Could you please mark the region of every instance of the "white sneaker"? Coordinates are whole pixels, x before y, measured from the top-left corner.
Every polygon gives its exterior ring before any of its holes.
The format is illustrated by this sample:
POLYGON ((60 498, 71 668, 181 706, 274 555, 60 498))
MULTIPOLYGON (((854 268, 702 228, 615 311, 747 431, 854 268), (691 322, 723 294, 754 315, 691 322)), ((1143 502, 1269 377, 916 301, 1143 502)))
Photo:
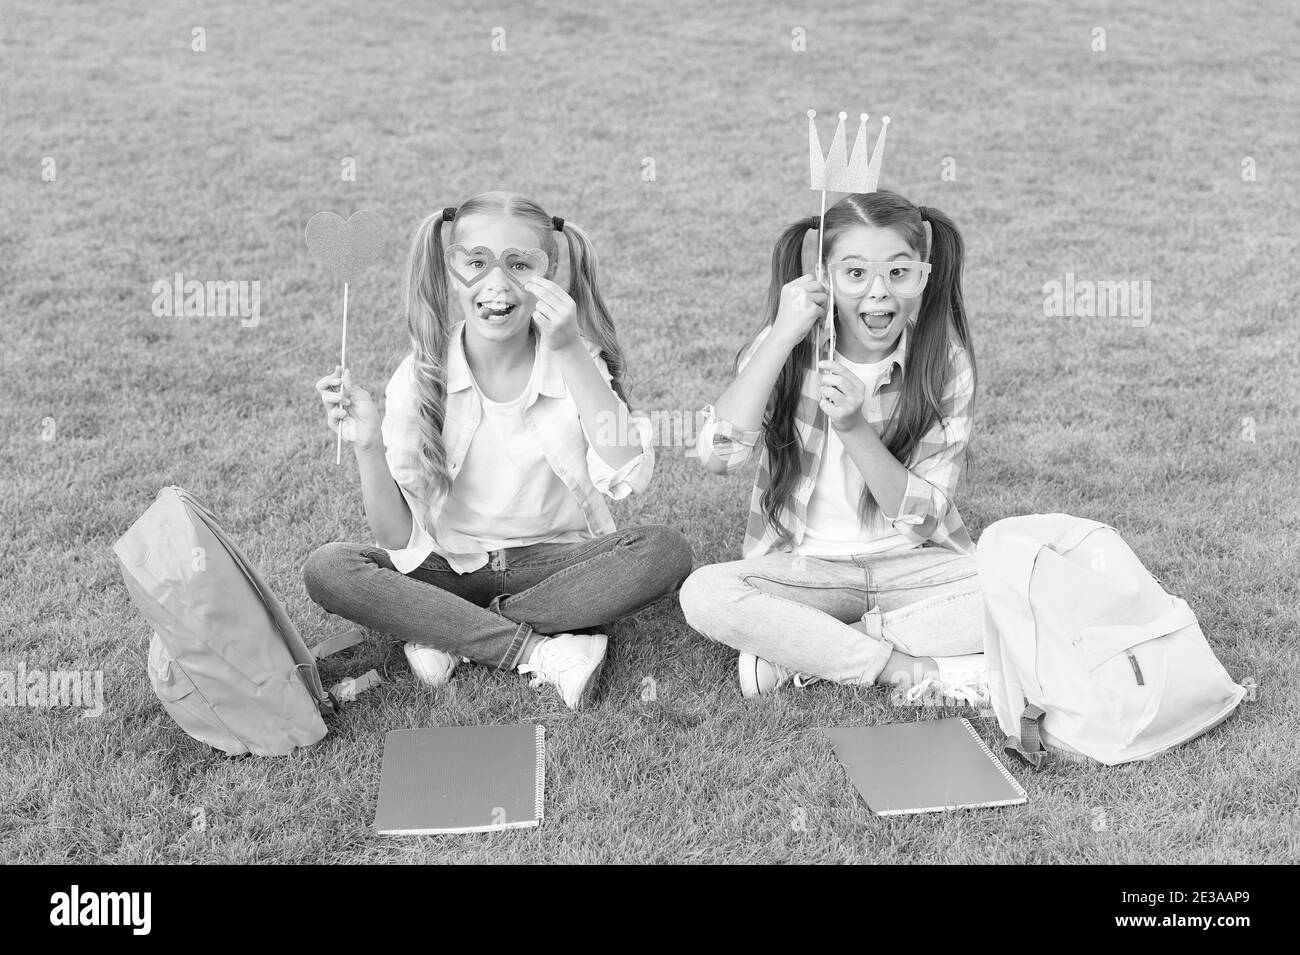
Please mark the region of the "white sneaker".
POLYGON ((892 701, 896 705, 920 706, 965 705, 976 708, 988 707, 990 700, 985 657, 983 653, 934 658, 938 672, 938 676, 929 676, 905 690, 897 690, 892 701))
POLYGON ((747 652, 741 652, 738 659, 738 673, 742 696, 750 698, 774 692, 791 682, 800 689, 822 679, 798 673, 747 652))
POLYGON ((433 688, 437 688, 447 685, 456 667, 463 658, 440 650, 430 646, 407 641, 404 646, 404 651, 413 674, 418 682, 433 688))
POLYGON ((518 666, 518 672, 535 674, 529 685, 535 689, 545 683, 556 687, 567 707, 576 711, 591 701, 605 660, 608 637, 602 634, 564 634, 552 635, 538 644, 530 660, 518 666))

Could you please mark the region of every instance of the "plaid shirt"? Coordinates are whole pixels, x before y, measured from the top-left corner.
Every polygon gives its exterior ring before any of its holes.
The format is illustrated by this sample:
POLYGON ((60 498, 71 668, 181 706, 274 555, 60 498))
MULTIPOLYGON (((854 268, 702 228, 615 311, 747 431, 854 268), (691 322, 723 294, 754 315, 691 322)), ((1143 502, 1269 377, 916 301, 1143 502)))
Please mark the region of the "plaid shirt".
MULTIPOLYGON (((953 499, 960 478, 972 424, 974 373, 966 352, 954 340, 948 354, 954 370, 941 401, 942 416, 919 441, 908 470, 907 486, 896 518, 884 517, 898 533, 919 545, 928 541, 966 555, 976 550, 953 499)), ((804 375, 794 417, 802 476, 778 514, 779 521, 789 532, 784 537, 768 523, 760 502, 771 480, 769 455, 763 447, 751 500, 742 554, 747 559, 789 549, 803 540, 808 509, 826 440, 827 417, 820 407, 820 373, 810 367, 804 375)), ((697 445, 725 463, 728 474, 746 463, 762 437, 762 430, 743 431, 718 416, 711 405, 703 409, 705 420, 697 445)), ((896 408, 904 374, 908 330, 903 331, 892 364, 863 404, 863 414, 878 435, 882 435, 896 408)), ((765 328, 743 354, 739 366, 742 370, 771 329, 765 328)))
MULTIPOLYGON (((591 537, 615 532, 616 526, 604 498, 619 499, 649 486, 654 465, 653 433, 641 414, 631 416, 642 445, 642 453, 616 470, 605 462, 589 443, 559 366, 551 351, 539 344, 524 410, 524 424, 538 442, 551 468, 581 505, 591 537)), ((407 574, 421 565, 432 552, 444 557, 455 572, 462 574, 486 565, 489 555, 476 540, 450 528, 440 519, 447 492, 427 500, 421 499, 420 418, 413 365, 414 355, 409 353, 396 370, 387 387, 382 432, 389 469, 412 513, 412 532, 406 547, 387 552, 397 570, 407 574)), ((483 409, 465 357, 462 322, 453 327, 448 346, 445 420, 443 430, 447 473, 454 484, 482 417, 483 409)), ((584 339, 584 343, 607 384, 613 380, 597 346, 584 339)))

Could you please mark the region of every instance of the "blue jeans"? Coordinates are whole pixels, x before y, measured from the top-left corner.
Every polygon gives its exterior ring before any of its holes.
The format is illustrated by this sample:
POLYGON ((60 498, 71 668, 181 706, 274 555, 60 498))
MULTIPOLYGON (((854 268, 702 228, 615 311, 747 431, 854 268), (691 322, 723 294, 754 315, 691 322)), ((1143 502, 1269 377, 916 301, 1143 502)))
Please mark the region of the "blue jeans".
POLYGON ((407 576, 395 569, 382 547, 344 542, 326 543, 311 554, 302 570, 308 594, 325 610, 401 640, 424 644, 501 669, 514 668, 532 632, 545 635, 599 627, 673 592, 690 572, 693 559, 690 547, 678 530, 661 525, 644 525, 573 544, 538 544, 489 552, 489 564, 470 573, 457 574, 442 557, 433 554, 407 576))
POLYGON ((932 545, 829 561, 779 552, 754 559, 702 566, 689 576, 679 595, 687 623, 709 638, 804 674, 847 684, 871 684, 879 676, 894 649, 913 656, 951 656, 982 652, 983 598, 979 587, 975 558, 932 545))

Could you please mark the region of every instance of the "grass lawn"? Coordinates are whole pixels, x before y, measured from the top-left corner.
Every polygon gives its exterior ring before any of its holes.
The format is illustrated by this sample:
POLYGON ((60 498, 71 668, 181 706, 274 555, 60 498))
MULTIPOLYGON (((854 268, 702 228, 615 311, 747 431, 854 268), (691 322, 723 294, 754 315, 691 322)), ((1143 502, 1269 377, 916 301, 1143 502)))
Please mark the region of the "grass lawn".
MULTIPOLYGON (((398 2, 211 5, 15 1, 0 26, 0 354, 4 461, 0 514, 0 668, 103 670, 106 713, 92 720, 62 709, 0 708, 0 861, 21 862, 1269 862, 1300 858, 1298 705, 1297 330, 1290 270, 1297 253, 1295 10, 1213 0, 1135 8, 1089 3, 839 5, 515 2, 455 13, 398 2), (1259 695, 1216 731, 1153 762, 1112 769, 1057 763, 1037 774, 1015 767, 1032 800, 1021 808, 874 820, 814 728, 970 713, 892 710, 883 692, 820 684, 753 703, 740 698, 732 653, 692 633, 672 599, 618 623, 599 705, 577 715, 517 677, 466 666, 442 695, 414 686, 399 646, 382 636, 323 665, 327 683, 375 667, 386 682, 348 707, 321 744, 290 759, 224 759, 178 730, 153 695, 144 672, 149 629, 129 601, 110 546, 168 483, 206 501, 279 593, 309 644, 345 627, 306 598, 299 567, 321 542, 368 537, 354 461, 339 467, 312 383, 338 362, 338 287, 307 253, 301 230, 316 210, 379 210, 393 226, 392 252, 351 289, 349 362, 358 380, 380 390, 407 347, 399 290, 405 237, 424 214, 492 187, 519 190, 592 232, 634 377, 634 406, 688 418, 723 389, 736 350, 757 325, 773 239, 790 220, 818 209, 808 183, 805 110, 893 115, 881 185, 952 214, 969 244, 965 287, 981 375, 973 458, 959 503, 974 534, 1003 516, 1060 511, 1113 523, 1169 590, 1188 599, 1230 674, 1259 681, 1259 695), (547 822, 535 831, 393 840, 371 834, 384 734, 393 728, 538 720, 548 728, 547 822), (261 319, 155 317, 152 284, 180 272, 187 278, 260 282, 261 319), (1151 282, 1151 319, 1044 317, 1044 285, 1067 278, 1151 282)), ((682 447, 663 446, 652 490, 615 506, 620 525, 652 520, 682 527, 702 564, 737 557, 752 474, 711 478, 682 447)))

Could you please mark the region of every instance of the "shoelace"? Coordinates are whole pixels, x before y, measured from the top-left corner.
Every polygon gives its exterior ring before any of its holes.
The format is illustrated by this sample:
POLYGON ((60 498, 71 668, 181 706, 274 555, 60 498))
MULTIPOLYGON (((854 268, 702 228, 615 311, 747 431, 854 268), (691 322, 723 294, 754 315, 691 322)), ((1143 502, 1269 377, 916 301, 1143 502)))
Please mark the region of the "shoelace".
POLYGON ((772 664, 777 674, 777 681, 774 688, 778 689, 788 683, 792 683, 797 688, 801 689, 814 683, 821 682, 823 678, 790 671, 789 669, 772 664))
POLYGON ((548 669, 552 678, 547 677, 540 666, 536 666, 527 663, 519 665, 518 670, 521 674, 535 673, 536 674, 529 682, 529 688, 537 690, 547 683, 559 686, 559 679, 564 672, 577 666, 582 666, 585 662, 585 657, 579 653, 555 651, 548 648, 539 652, 548 654, 548 669))
POLYGON ((547 682, 541 674, 540 670, 530 664, 525 663, 518 666, 518 672, 525 675, 532 673, 538 674, 530 679, 528 684, 530 689, 539 690, 547 682))
POLYGON ((935 677, 929 677, 914 685, 903 694, 902 704, 907 705, 923 705, 930 693, 944 700, 950 699, 958 701, 970 706, 978 707, 987 702, 987 685, 981 685, 981 674, 973 674, 960 684, 947 684, 935 677))

